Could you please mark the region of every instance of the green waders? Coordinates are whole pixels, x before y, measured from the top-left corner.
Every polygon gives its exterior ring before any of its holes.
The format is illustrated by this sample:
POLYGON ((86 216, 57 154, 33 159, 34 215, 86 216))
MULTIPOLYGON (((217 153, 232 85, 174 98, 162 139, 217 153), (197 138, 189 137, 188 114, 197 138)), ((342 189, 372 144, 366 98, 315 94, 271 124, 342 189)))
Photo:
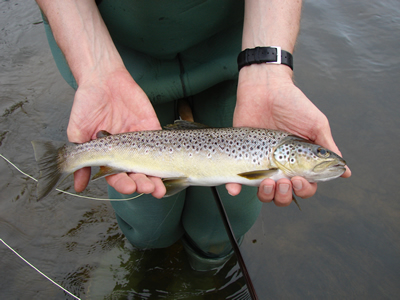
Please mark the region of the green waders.
MULTIPOLYGON (((237 78, 238 74, 236 58, 241 49, 241 40, 243 17, 243 2, 234 0, 198 1, 152 1, 104 0, 99 2, 99 9, 128 71, 149 97, 160 121, 161 125, 172 124, 176 116, 176 99, 187 98, 191 104, 195 121, 216 127, 232 127, 232 119, 236 100, 237 78)), ((207 270, 224 262, 232 252, 231 246, 210 189, 206 187, 191 187, 172 197, 157 199, 149 195, 144 195, 134 200, 112 202, 119 225, 126 237, 134 246, 142 248, 158 248, 170 246, 181 238, 188 253, 192 266, 199 270, 207 270)), ((225 187, 221 185, 218 189, 238 241, 251 228, 258 216, 261 208, 261 203, 256 196, 256 188, 243 186, 240 194, 234 198, 226 192, 225 187)), ((64 79, 76 89, 77 85, 61 51, 56 44, 49 25, 45 22, 46 32, 55 61, 64 79)), ((122 195, 109 186, 109 199, 129 198, 133 195, 122 195)))

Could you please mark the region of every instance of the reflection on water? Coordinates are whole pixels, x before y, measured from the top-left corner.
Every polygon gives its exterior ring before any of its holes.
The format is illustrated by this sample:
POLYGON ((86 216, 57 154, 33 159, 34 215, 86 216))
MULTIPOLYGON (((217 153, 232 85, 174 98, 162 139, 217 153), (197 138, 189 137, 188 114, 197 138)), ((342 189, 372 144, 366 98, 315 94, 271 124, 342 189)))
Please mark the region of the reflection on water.
POLYGON ((71 252, 97 258, 89 264, 85 261, 75 265, 73 269, 64 276, 62 283, 70 291, 87 299, 98 299, 102 297, 106 299, 126 299, 135 295, 145 299, 189 299, 195 297, 200 300, 202 295, 208 299, 228 299, 234 293, 239 293, 247 299, 247 294, 240 270, 235 259, 231 259, 220 271, 196 272, 191 269, 186 258, 182 245, 178 243, 166 249, 139 250, 134 248, 128 243, 120 232, 114 217, 110 214, 109 205, 100 205, 83 214, 75 227, 70 229, 62 236, 64 252, 71 252), (107 223, 108 228, 100 233, 94 229, 97 225, 107 223), (86 243, 81 241, 92 235, 91 232, 96 233, 95 238, 86 243))
MULTIPOLYGON (((295 55, 295 81, 329 118, 335 140, 354 173, 350 179, 340 179, 320 185, 317 194, 311 199, 301 200, 301 213, 294 205, 287 208, 264 205, 261 215, 241 246, 247 266, 260 299, 398 299, 400 295, 400 204, 398 192, 399 169, 397 161, 400 131, 400 87, 399 83, 400 58, 397 54, 400 44, 400 3, 396 1, 309 1, 304 2, 302 27, 295 55)), ((0 237, 42 271, 71 291, 85 299, 248 299, 244 280, 235 259, 230 260, 219 272, 198 273, 190 269, 180 243, 166 249, 144 251, 133 248, 121 234, 109 203, 77 199, 55 193, 41 202, 36 202, 35 183, 0 159, 0 237)), ((48 48, 39 11, 32 1, 0 1, 0 152, 29 174, 38 176, 30 140, 42 138, 66 141, 66 130, 73 93, 58 73, 48 48)), ((5 299, 72 299, 33 270, 7 249, 0 244, 0 298, 5 299)), ((87 195, 103 198, 105 190, 103 182, 90 183, 87 195)), ((66 181, 63 188, 71 189, 71 182, 66 181)))
MULTIPOLYGON (((145 252, 132 250, 125 252, 126 256, 120 258, 119 264, 111 267, 114 280, 117 283, 112 292, 107 295, 105 299, 126 299, 128 295, 140 295, 144 298, 157 299, 229 299, 233 292, 240 292, 247 300, 248 296, 244 286, 244 281, 235 260, 231 260, 228 264, 217 273, 215 271, 205 272, 196 272, 191 269, 187 261, 182 245, 178 243, 169 248, 165 249, 146 250, 145 252)), ((96 274, 93 277, 93 290, 100 291, 96 286, 96 274)), ((97 299, 94 295, 92 299, 97 299)))

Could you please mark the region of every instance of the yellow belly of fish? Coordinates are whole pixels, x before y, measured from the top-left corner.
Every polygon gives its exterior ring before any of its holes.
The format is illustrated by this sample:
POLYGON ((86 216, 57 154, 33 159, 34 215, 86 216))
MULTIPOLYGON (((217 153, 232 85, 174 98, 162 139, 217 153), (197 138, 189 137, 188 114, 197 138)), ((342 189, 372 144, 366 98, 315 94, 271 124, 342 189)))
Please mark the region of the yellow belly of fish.
POLYGON ((162 178, 187 178, 187 182, 191 185, 209 186, 218 185, 229 182, 233 182, 250 185, 259 185, 261 180, 250 180, 237 175, 242 173, 260 170, 269 169, 268 165, 260 165, 252 163, 251 159, 236 159, 223 154, 215 154, 211 156, 206 153, 174 152, 173 154, 165 153, 136 153, 132 151, 111 151, 106 154, 87 154, 83 153, 74 157, 69 163, 66 172, 70 173, 83 167, 92 166, 106 166, 121 171, 128 172, 141 173, 162 178))

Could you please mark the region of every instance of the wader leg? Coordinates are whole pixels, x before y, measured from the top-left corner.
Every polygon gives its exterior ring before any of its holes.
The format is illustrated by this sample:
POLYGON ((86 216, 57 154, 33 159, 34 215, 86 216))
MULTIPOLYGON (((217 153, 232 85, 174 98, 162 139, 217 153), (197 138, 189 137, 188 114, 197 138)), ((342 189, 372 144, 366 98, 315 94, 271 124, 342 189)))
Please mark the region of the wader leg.
MULTIPOLYGON (((189 257, 192 267, 198 270, 208 270, 220 266, 233 254, 231 245, 211 191, 210 187, 189 187, 186 192, 186 199, 182 217, 182 223, 186 233, 183 239, 184 245, 189 257)), ((233 111, 236 103, 236 92, 237 86, 236 81, 228 81, 219 84, 199 94, 192 97, 192 102, 194 121, 216 127, 227 127, 232 126, 233 111)), ((218 190, 232 226, 236 238, 240 242, 245 233, 252 227, 260 212, 262 204, 256 196, 257 188, 242 185, 242 191, 238 196, 232 197, 227 192, 225 186, 219 186, 218 190)))
MULTIPOLYGON (((170 246, 180 239, 184 232, 181 222, 181 216, 186 194, 182 192, 178 194, 167 198, 157 199, 149 195, 143 195, 136 199, 127 201, 111 202, 116 214, 118 223, 127 240, 136 247, 145 249, 150 248, 162 248, 170 246)), ((115 199, 128 198, 135 195, 122 195, 109 186, 109 197, 115 199)))
MULTIPOLYGON (((167 198, 157 199, 150 195, 143 195, 136 199, 127 201, 111 202, 116 214, 119 225, 122 231, 131 244, 140 248, 161 248, 170 246, 182 237, 184 230, 181 224, 181 217, 185 199, 185 191, 167 198)), ((156 112, 161 125, 172 124, 175 117, 175 108, 173 103, 165 103, 154 106, 156 112)), ((112 187, 108 187, 109 198, 114 199, 129 198, 135 195, 124 195, 117 192, 112 187)))

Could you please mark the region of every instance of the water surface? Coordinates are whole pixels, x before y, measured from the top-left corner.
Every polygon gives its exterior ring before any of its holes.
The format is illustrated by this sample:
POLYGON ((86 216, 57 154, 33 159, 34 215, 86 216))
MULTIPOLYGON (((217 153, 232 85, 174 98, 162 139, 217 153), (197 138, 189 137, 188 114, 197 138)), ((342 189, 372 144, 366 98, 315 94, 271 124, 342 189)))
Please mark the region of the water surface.
MULTIPOLYGON (((264 205, 260 217, 243 242, 241 249, 260 299, 398 299, 400 294, 400 207, 398 154, 400 130, 400 86, 399 82, 400 68, 400 3, 396 1, 331 1, 305 1, 300 34, 295 54, 295 81, 304 92, 329 118, 334 138, 353 172, 353 177, 320 184, 316 195, 310 199, 300 201, 302 212, 293 205, 286 208, 264 205)), ((83 299, 247 299, 243 276, 234 258, 219 272, 198 273, 190 270, 180 243, 166 249, 139 251, 131 246, 120 233, 110 203, 77 199, 56 193, 40 202, 36 202, 35 183, 0 159, 0 237, 43 272, 83 299)), ((74 92, 63 80, 56 67, 47 44, 39 11, 34 1, 0 1, 0 152, 28 173, 38 176, 30 140, 43 138, 64 140, 74 92)), ((73 299, 28 266, 0 243, 0 298, 5 299, 73 299)), ((87 194, 95 196, 104 196, 104 183, 90 184, 87 194)), ((70 182, 66 182, 63 187, 71 190, 70 182)))

